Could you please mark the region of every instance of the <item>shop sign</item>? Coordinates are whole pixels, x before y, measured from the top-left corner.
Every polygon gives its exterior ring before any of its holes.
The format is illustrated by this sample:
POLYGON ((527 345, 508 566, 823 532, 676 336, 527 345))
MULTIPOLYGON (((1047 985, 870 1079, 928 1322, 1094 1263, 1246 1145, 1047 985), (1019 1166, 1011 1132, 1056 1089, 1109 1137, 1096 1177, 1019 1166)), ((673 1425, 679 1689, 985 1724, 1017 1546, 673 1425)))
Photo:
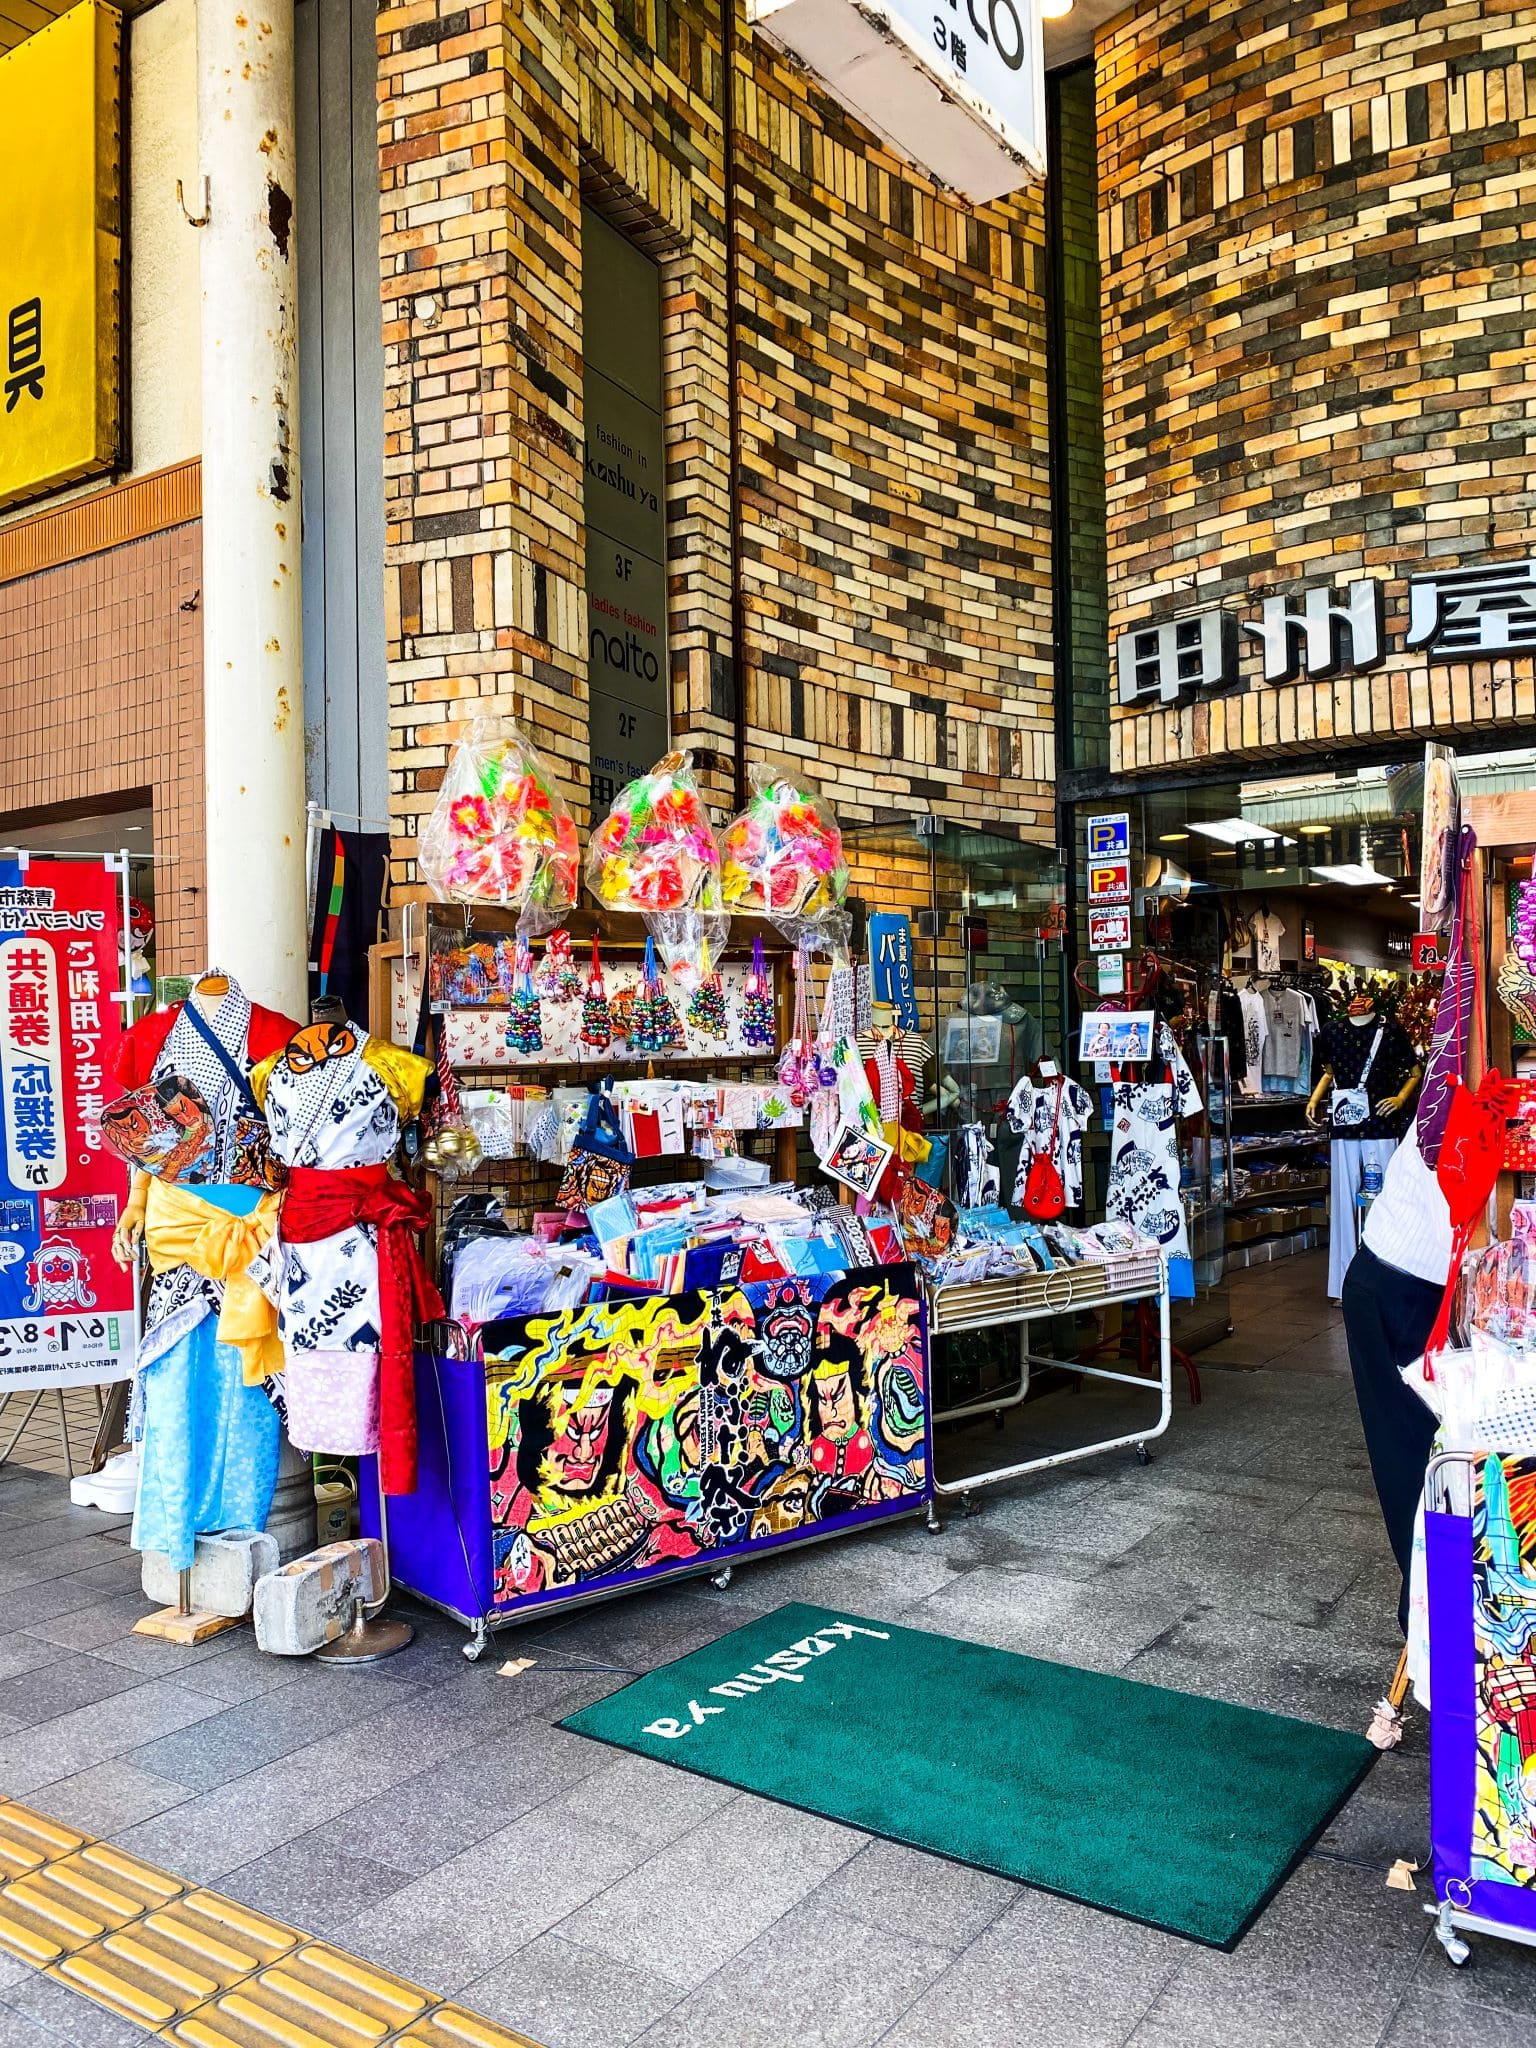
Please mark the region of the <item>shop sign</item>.
POLYGON ((748 20, 761 34, 789 52, 842 104, 907 158, 976 203, 1009 193, 1045 176, 1044 68, 1039 0, 748 0, 748 20))
MULTIPOLYGON (((1363 577, 1336 591, 1329 585, 1304 589, 1299 605, 1280 595, 1264 599, 1255 618, 1239 618, 1229 609, 1212 607, 1127 629, 1116 640, 1117 695, 1119 703, 1172 702, 1189 695, 1233 688, 1240 682, 1240 633, 1260 643, 1262 681, 1274 684, 1370 671, 1387 657, 1384 583, 1363 577)), ((1408 577, 1409 623, 1401 645, 1432 660, 1469 660, 1536 652, 1536 554, 1520 560, 1443 569, 1408 577)))
POLYGON ((1446 965, 1447 937, 1443 934, 1431 931, 1414 933, 1411 944, 1411 965, 1414 972, 1443 972, 1446 965))
POLYGON ((1128 812, 1091 815, 1087 820, 1087 852, 1090 859, 1098 860, 1130 856, 1130 821, 1128 812))
POLYGON ((1097 976, 1097 989, 1100 996, 1123 994, 1126 986, 1125 957, 1119 954, 1105 954, 1096 960, 1097 976))
POLYGON ((1087 870, 1089 904, 1129 904, 1131 900, 1130 864, 1127 859, 1102 862, 1089 861, 1087 870))
POLYGON ((590 756, 594 812, 605 813, 620 789, 650 768, 668 750, 670 677, 667 647, 666 521, 660 275, 657 265, 591 211, 583 209, 584 459, 590 756))
POLYGON ((0 1395, 23 1386, 104 1383, 130 1376, 136 1347, 136 1279, 111 1258, 111 1240, 127 1191, 128 1169, 102 1142, 100 1123, 123 1025, 117 998, 121 984, 120 876, 104 864, 40 860, 0 863, 0 1395))
POLYGON ((6 210, 0 240, 0 505, 11 505, 110 468, 118 453, 119 261, 119 16, 108 6, 87 0, 0 56, 0 187, 6 210))
POLYGON ((914 977, 912 932, 909 920, 905 914, 873 914, 869 920, 869 947, 872 999, 895 1006, 901 1027, 915 1030, 919 1023, 914 977))
POLYGON ((1089 949, 1094 953, 1127 951, 1131 943, 1131 921, 1129 908, 1091 909, 1088 914, 1089 949))

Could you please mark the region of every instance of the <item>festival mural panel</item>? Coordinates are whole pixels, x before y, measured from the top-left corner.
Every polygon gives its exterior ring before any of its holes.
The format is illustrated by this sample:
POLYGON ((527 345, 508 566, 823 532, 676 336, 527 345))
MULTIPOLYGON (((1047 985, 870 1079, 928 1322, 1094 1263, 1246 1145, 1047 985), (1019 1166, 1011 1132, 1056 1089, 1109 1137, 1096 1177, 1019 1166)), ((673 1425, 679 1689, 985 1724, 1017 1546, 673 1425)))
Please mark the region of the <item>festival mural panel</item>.
POLYGON ((1517 1885, 1536 1895, 1536 1459, 1483 1458, 1473 1530, 1474 1629, 1477 1661, 1476 1710, 1477 1755, 1471 1877, 1517 1885))
POLYGON ((765 1541, 789 1539, 913 1506, 928 1486, 923 1306, 912 1269, 896 1267, 595 1305, 502 1325, 486 1374, 495 1609, 533 1597, 650 1575, 765 1541))

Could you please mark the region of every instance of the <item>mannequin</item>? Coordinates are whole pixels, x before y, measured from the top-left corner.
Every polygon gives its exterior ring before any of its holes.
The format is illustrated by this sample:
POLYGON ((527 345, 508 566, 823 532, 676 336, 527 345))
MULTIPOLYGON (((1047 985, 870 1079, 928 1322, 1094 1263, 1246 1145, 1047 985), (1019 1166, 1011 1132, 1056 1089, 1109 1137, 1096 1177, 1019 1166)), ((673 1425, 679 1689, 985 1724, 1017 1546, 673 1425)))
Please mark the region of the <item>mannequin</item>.
POLYGON ((289 1178, 280 1235, 283 1253, 280 1329, 286 1374, 290 1437, 297 1447, 340 1455, 380 1452, 384 1491, 409 1494, 417 1483, 413 1351, 414 1325, 443 1311, 423 1267, 414 1236, 431 1221, 431 1198, 389 1172, 405 1124, 418 1117, 431 1063, 344 1021, 318 1021, 293 1033, 252 1075, 253 1084, 267 1116, 274 1154, 288 1166, 289 1178))
POLYGON ((1358 1242, 1356 1201, 1366 1164, 1379 1166, 1383 1175, 1405 1127, 1423 1072, 1410 1042, 1395 1020, 1378 1016, 1372 996, 1362 990, 1350 1000, 1346 1020, 1330 1020, 1317 1039, 1314 1086, 1305 1111, 1308 1122, 1319 1127, 1331 1120, 1322 1105, 1336 1087, 1367 1086, 1370 1113, 1362 1124, 1332 1131, 1331 1164, 1329 1298, 1337 1303, 1358 1242))
POLYGON ((865 1075, 880 1116, 886 1142, 893 1148, 893 1158, 876 1192, 881 1202, 894 1201, 908 1166, 926 1157, 931 1147, 921 1133, 921 1114, 917 1100, 917 1078, 905 1055, 905 1044, 912 1036, 899 1027, 897 1010, 890 1003, 876 1002, 871 1005, 871 1031, 859 1039, 861 1053, 870 1044, 864 1060, 865 1075))
POLYGON ((280 1443, 279 1417, 262 1384, 281 1366, 272 1310, 246 1270, 273 1239, 279 1197, 250 1182, 257 1118, 246 1075, 251 1063, 292 1032, 292 1020, 252 1003, 221 968, 202 974, 186 1002, 139 1020, 124 1036, 117 1056, 117 1078, 130 1090, 176 1075, 189 1084, 211 1114, 213 1179, 188 1182, 137 1172, 113 1241, 114 1258, 128 1268, 143 1241, 152 1275, 136 1385, 136 1432, 141 1438, 141 1477, 132 1538, 136 1549, 164 1552, 177 1571, 191 1564, 197 1534, 241 1526, 263 1527, 275 1487, 280 1443))

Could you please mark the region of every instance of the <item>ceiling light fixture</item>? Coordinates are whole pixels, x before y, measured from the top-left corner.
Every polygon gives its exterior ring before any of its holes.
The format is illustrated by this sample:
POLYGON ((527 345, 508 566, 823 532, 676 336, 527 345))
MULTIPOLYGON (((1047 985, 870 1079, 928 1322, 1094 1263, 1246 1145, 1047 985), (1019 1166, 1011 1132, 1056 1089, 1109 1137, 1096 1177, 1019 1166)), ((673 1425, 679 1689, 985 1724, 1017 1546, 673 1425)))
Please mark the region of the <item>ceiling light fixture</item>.
POLYGON ((1159 835, 1159 844, 1181 843, 1189 838, 1189 832, 1176 830, 1163 833, 1159 835))
POLYGON ((1347 887, 1362 887, 1391 888, 1393 877, 1382 873, 1372 867, 1356 863, 1344 863, 1335 865, 1317 865, 1312 868, 1312 875, 1321 880, 1334 882, 1347 887))
POLYGON ((1332 825, 1323 823, 1307 823, 1300 825, 1297 829, 1302 835, 1313 836, 1326 835, 1331 834, 1334 828, 1332 825))
POLYGON ((1076 0, 1040 0, 1040 15, 1043 20, 1050 21, 1061 19, 1071 13, 1076 0))
POLYGON ((1248 842, 1278 842, 1282 844, 1294 843, 1282 834, 1268 827, 1255 824, 1241 817, 1235 817, 1222 820, 1190 822, 1190 829, 1229 848, 1248 842))

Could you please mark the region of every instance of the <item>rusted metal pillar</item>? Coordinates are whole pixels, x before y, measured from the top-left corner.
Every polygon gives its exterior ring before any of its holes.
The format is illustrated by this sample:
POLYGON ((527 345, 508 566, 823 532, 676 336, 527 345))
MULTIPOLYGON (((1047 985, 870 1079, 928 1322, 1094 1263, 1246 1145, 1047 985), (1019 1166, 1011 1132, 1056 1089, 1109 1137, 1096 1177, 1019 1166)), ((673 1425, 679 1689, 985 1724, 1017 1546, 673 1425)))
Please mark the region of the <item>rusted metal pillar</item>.
POLYGON ((306 986, 305 806, 298 473, 293 0, 197 0, 199 148, 207 195, 201 236, 202 554, 208 958, 235 975, 253 998, 302 1017, 306 986))

